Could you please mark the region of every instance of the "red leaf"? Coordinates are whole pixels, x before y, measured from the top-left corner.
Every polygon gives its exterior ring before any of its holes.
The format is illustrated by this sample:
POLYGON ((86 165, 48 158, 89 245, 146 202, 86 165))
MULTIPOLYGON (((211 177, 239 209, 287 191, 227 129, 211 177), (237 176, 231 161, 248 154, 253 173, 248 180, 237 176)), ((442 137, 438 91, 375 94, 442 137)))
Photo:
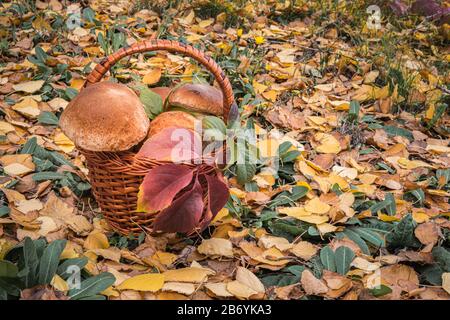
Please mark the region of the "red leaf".
POLYGON ((187 167, 182 165, 172 164, 166 164, 164 165, 158 166, 150 170, 145 177, 139 191, 138 198, 138 211, 145 211, 150 212, 159 211, 169 206, 172 202, 177 193, 187 186, 188 186, 192 179, 193 175, 193 169, 187 167))
POLYGON ((193 159, 197 159, 201 158, 202 150, 202 143, 198 134, 188 129, 171 127, 165 129, 148 139, 139 150, 138 155, 160 161, 168 161, 176 163, 191 161, 193 159))
POLYGON ((202 188, 197 178, 196 177, 193 187, 173 202, 170 206, 159 213, 156 218, 153 224, 153 229, 156 231, 171 232, 177 232, 190 233, 198 226, 204 207, 202 192, 202 188))
POLYGON ((200 229, 202 230, 206 228, 212 220, 217 214, 225 205, 229 197, 229 190, 227 186, 221 178, 208 175, 204 175, 206 179, 208 187, 208 209, 200 224, 200 229))

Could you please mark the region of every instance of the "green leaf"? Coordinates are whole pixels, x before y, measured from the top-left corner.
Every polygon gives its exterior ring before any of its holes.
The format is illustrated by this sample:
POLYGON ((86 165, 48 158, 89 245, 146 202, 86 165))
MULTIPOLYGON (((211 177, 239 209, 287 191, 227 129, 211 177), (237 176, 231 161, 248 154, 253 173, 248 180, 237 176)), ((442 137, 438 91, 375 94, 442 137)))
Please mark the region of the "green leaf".
POLYGON ((411 214, 407 214, 400 222, 398 222, 395 226, 391 232, 386 236, 386 241, 390 247, 417 247, 419 244, 414 235, 415 223, 413 219, 411 214))
POLYGON ((370 289, 370 292, 373 296, 378 297, 383 296, 392 292, 392 289, 389 287, 385 285, 382 285, 378 287, 380 288, 376 288, 370 289))
POLYGON ((46 247, 40 260, 38 282, 40 284, 49 284, 55 274, 58 267, 59 262, 59 258, 64 249, 66 245, 67 240, 55 240, 46 247))
POLYGON ((413 140, 414 140, 412 133, 408 130, 403 128, 401 128, 394 126, 389 125, 385 125, 383 128, 386 133, 391 136, 401 136, 406 138, 412 141, 413 140))
POLYGON ((93 10, 89 7, 85 8, 84 8, 82 12, 83 18, 92 23, 93 22, 94 22, 95 15, 95 11, 93 10))
POLYGON ((419 204, 423 204, 423 203, 425 199, 425 195, 423 190, 421 189, 417 189, 409 191, 404 194, 405 198, 409 197, 407 196, 409 195, 413 196, 419 204))
POLYGON ((355 257, 354 253, 350 248, 345 246, 340 246, 342 247, 337 248, 335 252, 335 254, 336 272, 342 275, 346 275, 350 268, 351 263, 355 257))
POLYGON ((447 250, 443 247, 437 247, 433 248, 432 253, 434 259, 439 266, 446 272, 450 272, 450 251, 447 250))
MULTIPOLYGON (((19 296, 21 291, 21 285, 20 281, 16 278, 8 278, 4 277, 6 278, 0 278, 0 290, 1 290, 6 293, 13 296, 19 296)), ((3 296, 5 295, 3 292, 3 296)))
POLYGON ((379 211, 386 209, 389 215, 395 215, 396 211, 396 206, 395 199, 391 193, 387 193, 384 200, 375 204, 372 206, 370 208, 372 214, 375 214, 379 211))
POLYGON ((300 280, 300 276, 298 275, 289 274, 285 273, 281 273, 283 274, 278 274, 266 276, 260 279, 266 288, 274 286, 277 287, 281 287, 291 285, 299 282, 300 280))
POLYGON ((36 243, 27 236, 24 241, 23 250, 24 266, 29 270, 25 277, 24 281, 27 288, 31 287, 37 284, 38 279, 37 276, 37 272, 39 265, 39 259, 38 252, 36 248, 36 243))
POLYGON ((2 217, 8 215, 10 212, 10 210, 8 206, 1 206, 0 209, 0 217, 2 217))
POLYGON ((326 246, 321 249, 320 254, 320 260, 324 267, 326 269, 333 272, 336 272, 336 267, 335 254, 332 249, 328 246, 326 246))
POLYGON ((298 276, 301 276, 302 273, 305 269, 305 267, 301 265, 294 265, 287 267, 284 269, 283 270, 289 271, 291 273, 298 276))
POLYGON ((348 228, 346 228, 342 233, 347 237, 358 245, 364 254, 369 255, 370 255, 370 251, 369 248, 363 238, 354 231, 348 228))
POLYGON ((426 267, 425 267, 421 273, 421 277, 423 277, 426 281, 432 285, 437 286, 441 286, 442 284, 442 275, 445 271, 438 265, 430 265, 426 267))
POLYGON ((96 295, 111 286, 115 281, 114 275, 108 272, 105 272, 93 277, 91 277, 81 282, 79 289, 73 289, 68 292, 68 296, 73 300, 79 300, 91 296, 96 295))
POLYGON ((385 197, 385 199, 388 203, 387 207, 386 205, 386 209, 387 213, 391 216, 394 216, 396 213, 396 204, 395 199, 392 193, 387 193, 385 197))
POLYGON ((17 276, 18 272, 18 268, 16 265, 9 261, 4 260, 0 260, 0 277, 13 278, 17 276))
POLYGON ((33 154, 35 149, 37 145, 37 139, 38 138, 34 137, 30 139, 24 144, 20 153, 23 154, 33 154))
POLYGON ((356 233, 362 238, 370 243, 374 246, 378 248, 383 247, 385 246, 385 242, 382 236, 375 230, 371 228, 363 227, 352 227, 350 230, 354 231, 356 233))
POLYGON ((64 174, 55 172, 49 172, 51 171, 45 172, 46 171, 42 172, 34 173, 32 178, 34 181, 53 180, 57 180, 66 178, 66 176, 64 174))
POLYGON ((269 203, 269 207, 272 208, 279 206, 281 206, 291 204, 303 197, 307 194, 309 190, 307 187, 303 186, 296 186, 292 188, 291 192, 287 191, 284 191, 279 194, 269 203))
POLYGON ((57 125, 59 124, 59 120, 58 117, 51 112, 47 111, 42 111, 44 112, 41 112, 37 119, 38 119, 38 122, 41 123, 51 125, 57 125))
POLYGON ((202 120, 202 125, 203 129, 213 129, 218 130, 221 134, 225 135, 226 133, 226 126, 222 119, 219 118, 215 116, 204 116, 202 120))
POLYGON ((74 88, 69 87, 67 88, 66 88, 64 92, 69 101, 73 99, 78 93, 78 90, 74 88))
POLYGON ((150 119, 152 119, 163 111, 163 102, 161 96, 156 93, 145 87, 140 88, 140 99, 144 106, 144 109, 147 115, 150 119))
POLYGON ((72 167, 74 167, 74 165, 67 159, 61 154, 57 152, 51 152, 49 153, 52 161, 55 165, 66 165, 72 167))
POLYGON ((65 280, 71 276, 72 274, 71 272, 67 272, 69 267, 73 267, 74 266, 79 268, 80 270, 84 268, 88 262, 88 260, 87 257, 68 259, 64 261, 64 262, 60 264, 57 270, 57 274, 62 278, 65 280))
POLYGON ((359 116, 360 106, 359 102, 354 100, 353 99, 350 103, 349 114, 349 120, 353 121, 357 120, 359 116))
POLYGON ((242 164, 236 164, 236 172, 238 183, 243 184, 247 182, 251 181, 256 172, 256 165, 251 163, 246 163, 242 164))

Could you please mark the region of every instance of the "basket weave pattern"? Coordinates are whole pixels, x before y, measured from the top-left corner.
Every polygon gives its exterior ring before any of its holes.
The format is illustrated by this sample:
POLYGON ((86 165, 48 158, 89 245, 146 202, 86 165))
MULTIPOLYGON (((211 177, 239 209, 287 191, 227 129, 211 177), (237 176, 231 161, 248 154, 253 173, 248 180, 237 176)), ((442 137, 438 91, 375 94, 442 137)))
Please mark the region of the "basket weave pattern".
MULTIPOLYGON (((136 212, 138 190, 144 177, 154 167, 165 163, 146 158, 138 157, 134 151, 114 152, 95 152, 79 150, 85 157, 94 196, 100 207, 103 215, 114 229, 123 235, 136 234, 150 229, 156 213, 136 212)), ((223 93, 224 105, 223 116, 226 122, 231 106, 235 103, 230 82, 221 69, 213 60, 197 49, 187 45, 172 41, 164 40, 152 40, 134 44, 130 47, 121 49, 115 53, 107 57, 99 64, 95 68, 87 78, 86 85, 99 82, 107 71, 120 59, 135 53, 159 50, 164 50, 185 55, 195 59, 214 75, 223 93)), ((214 169, 210 167, 206 169, 211 173, 214 169)), ((204 195, 205 201, 207 201, 207 195, 204 195)), ((184 164, 188 166, 194 166, 191 164, 184 164)))

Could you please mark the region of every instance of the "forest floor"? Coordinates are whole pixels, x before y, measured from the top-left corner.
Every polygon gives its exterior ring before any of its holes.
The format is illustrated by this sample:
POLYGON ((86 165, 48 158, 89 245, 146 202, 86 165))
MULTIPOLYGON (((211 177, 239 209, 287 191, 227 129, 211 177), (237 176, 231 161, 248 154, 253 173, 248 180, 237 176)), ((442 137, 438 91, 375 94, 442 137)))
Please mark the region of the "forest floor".
MULTIPOLYGON (((81 1, 52 0, 48 1, 1 1, 0 12, 0 260, 0 298, 76 299, 80 298, 147 299, 450 299, 450 131, 449 102, 450 25, 407 11, 402 15, 385 1, 201 1, 81 1), (112 231, 92 196, 85 159, 57 125, 62 111, 81 89, 89 72, 106 55, 139 41, 157 38, 175 40, 195 46, 216 60, 231 80, 241 116, 241 126, 256 130, 257 164, 232 165, 224 172, 232 197, 204 232, 188 237, 182 234, 151 234, 145 230, 137 237, 124 237, 112 231), (81 288, 71 288, 72 275, 64 268, 70 265, 82 267, 81 288), (54 266, 54 272, 42 275, 43 266, 54 266), (55 259, 47 248, 61 250, 55 259), (367 13, 370 4, 376 4, 375 12, 367 13), (34 251, 36 264, 29 264, 34 255, 26 254, 34 251)), ((125 58, 105 77, 127 84, 138 83, 153 87, 184 81, 214 81, 210 75, 192 60, 162 51, 125 58)))

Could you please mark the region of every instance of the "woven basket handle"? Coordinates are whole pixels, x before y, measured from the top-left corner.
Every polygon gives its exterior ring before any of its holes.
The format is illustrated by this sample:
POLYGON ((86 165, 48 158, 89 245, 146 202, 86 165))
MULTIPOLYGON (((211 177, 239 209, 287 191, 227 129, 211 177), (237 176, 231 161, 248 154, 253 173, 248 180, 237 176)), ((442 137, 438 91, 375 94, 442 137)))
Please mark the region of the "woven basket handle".
POLYGON ((220 87, 223 94, 223 106, 224 110, 223 114, 225 121, 236 116, 237 106, 234 100, 232 88, 231 84, 228 78, 216 62, 199 50, 193 47, 176 41, 153 39, 154 40, 145 41, 136 43, 126 48, 122 48, 114 53, 106 57, 98 64, 96 66, 88 76, 85 85, 93 84, 100 81, 107 71, 117 62, 124 57, 137 53, 147 52, 161 50, 165 50, 170 52, 182 54, 191 57, 200 63, 213 74, 220 87), (230 115, 230 110, 232 111, 230 115))

